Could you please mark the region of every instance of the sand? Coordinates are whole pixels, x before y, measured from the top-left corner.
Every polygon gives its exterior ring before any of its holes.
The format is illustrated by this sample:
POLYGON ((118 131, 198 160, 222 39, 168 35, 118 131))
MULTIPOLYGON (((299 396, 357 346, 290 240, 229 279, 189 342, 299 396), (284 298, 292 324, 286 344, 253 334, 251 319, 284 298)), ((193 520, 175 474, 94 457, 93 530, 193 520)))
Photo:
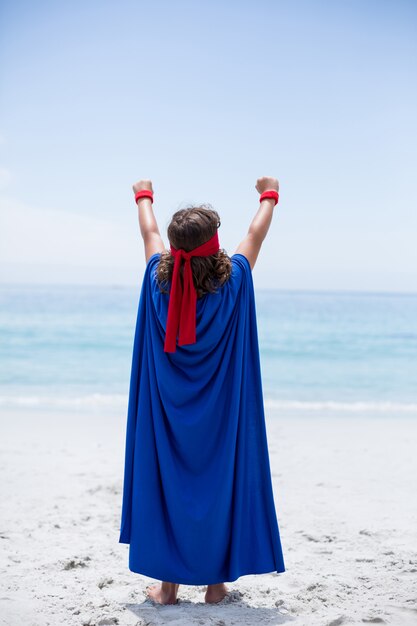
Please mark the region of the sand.
POLYGON ((156 581, 128 570, 128 545, 118 543, 124 454, 125 415, 89 415, 25 411, 1 414, 1 519, 0 526, 1 566, 0 623, 10 626, 103 625, 213 624, 218 626, 292 623, 325 626, 344 624, 417 624, 417 463, 416 458, 417 422, 411 418, 363 418, 358 416, 334 419, 276 417, 268 409, 267 428, 274 493, 287 572, 243 577, 227 585, 231 595, 217 606, 204 604, 204 587, 180 586, 177 606, 154 605, 144 594, 145 587, 156 581))

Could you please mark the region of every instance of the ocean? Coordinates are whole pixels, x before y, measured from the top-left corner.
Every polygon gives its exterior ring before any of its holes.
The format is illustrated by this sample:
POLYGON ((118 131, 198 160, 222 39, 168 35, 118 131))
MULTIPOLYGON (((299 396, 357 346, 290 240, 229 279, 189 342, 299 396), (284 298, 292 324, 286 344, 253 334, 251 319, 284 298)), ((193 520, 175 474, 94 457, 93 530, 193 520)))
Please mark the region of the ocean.
MULTIPOLYGON (((383 416, 407 415, 417 417, 417 294, 260 290, 255 287, 256 305, 265 409, 276 415, 383 416)), ((133 341, 141 285, 130 287, 1 285, 0 290, 0 409, 11 411, 15 409, 54 411, 105 412, 126 413, 128 397, 133 341)))

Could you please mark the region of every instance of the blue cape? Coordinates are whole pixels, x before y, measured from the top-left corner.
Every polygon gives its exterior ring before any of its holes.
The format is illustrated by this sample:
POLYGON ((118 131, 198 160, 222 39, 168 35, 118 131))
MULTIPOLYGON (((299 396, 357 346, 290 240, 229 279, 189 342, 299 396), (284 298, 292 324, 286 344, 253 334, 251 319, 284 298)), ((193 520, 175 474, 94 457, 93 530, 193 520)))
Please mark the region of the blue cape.
POLYGON ((119 543, 129 543, 129 570, 160 580, 189 585, 204 585, 232 581, 243 575, 285 571, 272 487, 265 423, 253 281, 250 265, 245 255, 235 254, 231 257, 232 271, 229 280, 215 292, 197 299, 196 320, 196 343, 177 347, 175 353, 164 353, 164 344, 169 295, 160 293, 155 274, 161 253, 149 257, 140 294, 133 351, 128 409, 122 511, 119 543))

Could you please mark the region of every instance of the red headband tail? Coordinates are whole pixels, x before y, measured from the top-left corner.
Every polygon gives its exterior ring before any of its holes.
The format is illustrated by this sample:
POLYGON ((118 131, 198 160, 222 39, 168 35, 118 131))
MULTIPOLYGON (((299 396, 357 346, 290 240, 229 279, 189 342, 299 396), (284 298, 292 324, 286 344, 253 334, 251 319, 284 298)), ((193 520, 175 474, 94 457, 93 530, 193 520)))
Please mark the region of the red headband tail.
POLYGON ((191 265, 191 257, 196 256, 209 256, 216 253, 220 248, 217 229, 212 238, 203 244, 188 252, 181 248, 177 249, 170 245, 171 253, 175 258, 169 301, 164 349, 164 352, 176 352, 176 338, 179 330, 178 345, 182 345, 191 344, 196 342, 196 308, 197 294, 194 286, 191 265), (181 286, 180 269, 182 259, 185 259, 184 273, 183 277, 184 281, 184 291, 181 286))

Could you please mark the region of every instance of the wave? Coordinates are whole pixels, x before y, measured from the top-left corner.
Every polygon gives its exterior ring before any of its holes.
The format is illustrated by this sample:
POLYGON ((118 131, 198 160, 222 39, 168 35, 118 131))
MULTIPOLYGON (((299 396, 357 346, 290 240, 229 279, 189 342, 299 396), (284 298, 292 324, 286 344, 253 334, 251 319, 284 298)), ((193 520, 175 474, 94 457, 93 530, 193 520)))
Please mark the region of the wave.
POLYGON ((265 397, 264 406, 272 410, 287 411, 322 412, 370 413, 388 413, 392 414, 399 413, 417 413, 417 403, 406 403, 386 401, 382 402, 372 401, 341 402, 341 401, 282 401, 265 397))
MULTIPOLYGON (((417 414, 417 403, 407 403, 387 401, 336 401, 332 400, 324 401, 293 401, 281 400, 265 396, 264 401, 265 409, 279 413, 320 414, 333 414, 337 413, 350 414, 413 414, 417 414)), ((82 395, 63 395, 58 393, 54 395, 0 395, 0 408, 41 409, 83 410, 88 411, 102 410, 127 411, 128 403, 128 394, 112 394, 94 393, 82 395)))
POLYGON ((78 396, 71 396, 55 395, 51 396, 41 395, 32 395, 16 396, 12 395, 0 396, 0 407, 17 408, 64 408, 105 409, 120 409, 127 408, 128 398, 126 395, 118 394, 109 394, 93 393, 88 395, 78 396))

